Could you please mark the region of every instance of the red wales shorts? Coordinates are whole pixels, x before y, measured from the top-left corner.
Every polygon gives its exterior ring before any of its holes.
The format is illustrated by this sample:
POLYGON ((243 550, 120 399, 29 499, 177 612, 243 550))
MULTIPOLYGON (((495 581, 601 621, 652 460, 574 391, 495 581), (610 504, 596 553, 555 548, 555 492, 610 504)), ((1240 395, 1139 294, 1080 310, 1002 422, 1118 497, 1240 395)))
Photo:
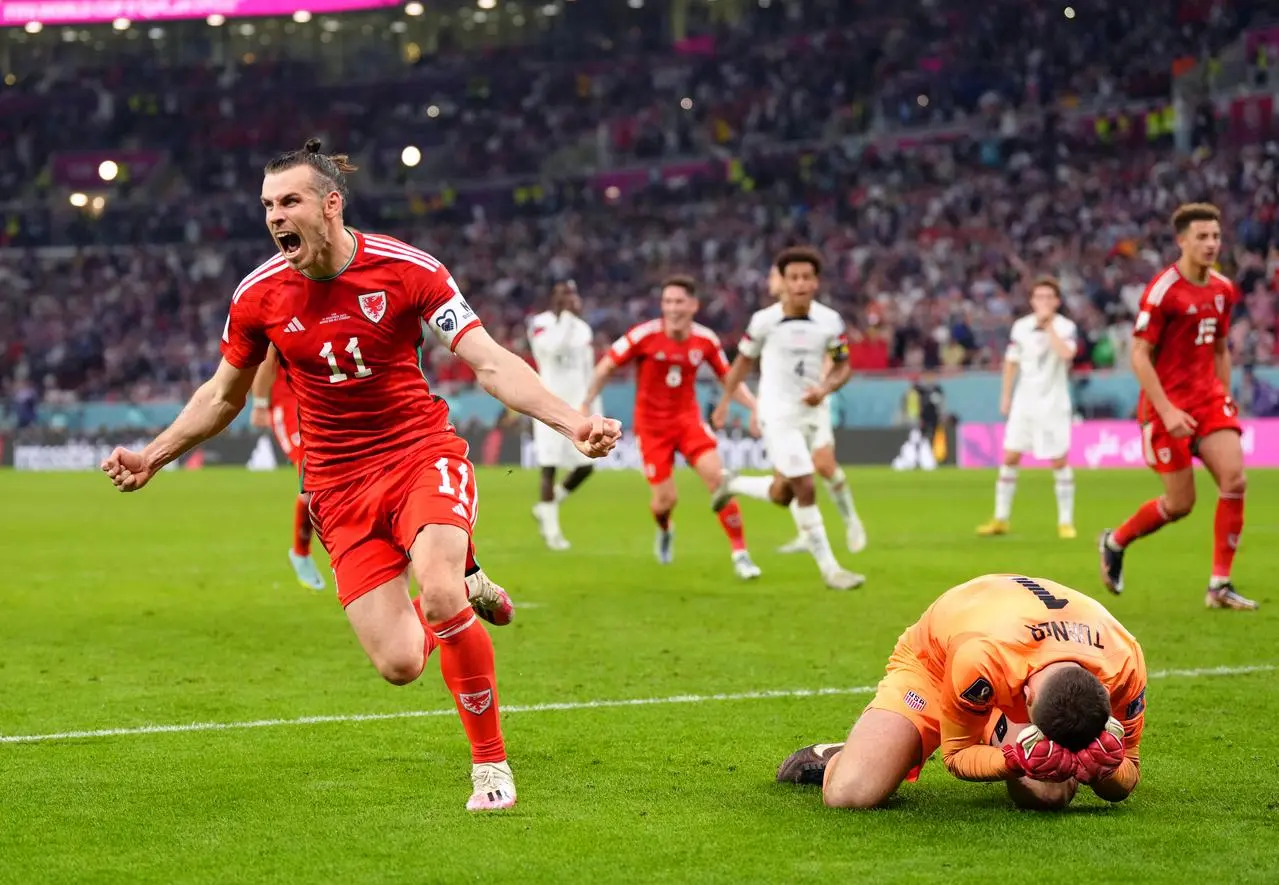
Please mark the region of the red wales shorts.
POLYGON ((477 514, 477 493, 473 467, 468 458, 468 443, 454 433, 436 435, 404 453, 397 463, 357 477, 341 486, 316 490, 311 495, 311 516, 316 531, 330 555, 340 602, 343 606, 402 574, 410 562, 408 552, 421 529, 428 525, 454 525, 471 535, 477 514))
POLYGON ((636 440, 643 463, 646 477, 651 485, 658 485, 671 477, 676 453, 682 454, 690 466, 706 452, 716 448, 718 443, 708 426, 695 417, 652 428, 636 426, 636 440))
POLYGON ((1158 417, 1142 425, 1144 457, 1148 466, 1158 473, 1170 473, 1192 467, 1200 440, 1216 431, 1227 430, 1241 433, 1242 429, 1237 417, 1237 408, 1225 395, 1214 397, 1197 407, 1184 409, 1198 424, 1193 436, 1176 438, 1169 434, 1158 417))

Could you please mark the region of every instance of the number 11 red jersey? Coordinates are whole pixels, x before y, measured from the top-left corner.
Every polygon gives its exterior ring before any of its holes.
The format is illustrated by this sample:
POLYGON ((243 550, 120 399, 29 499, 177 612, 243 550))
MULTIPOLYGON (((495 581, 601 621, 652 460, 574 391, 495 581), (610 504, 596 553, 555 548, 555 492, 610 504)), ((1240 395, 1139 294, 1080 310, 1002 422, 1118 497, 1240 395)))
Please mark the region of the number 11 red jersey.
MULTIPOLYGON (((1189 411, 1228 394, 1217 375, 1215 365, 1215 342, 1228 336, 1231 312, 1239 299, 1238 290, 1230 279, 1213 269, 1202 286, 1183 278, 1175 263, 1152 279, 1143 295, 1134 328, 1134 336, 1150 343, 1154 349, 1154 368, 1170 402, 1179 409, 1189 411)), ((1157 417, 1144 392, 1139 399, 1138 417, 1141 422, 1148 422, 1157 417)))
POLYGON ((226 360, 244 370, 264 360, 268 343, 274 343, 297 400, 304 446, 303 487, 308 491, 336 486, 400 460, 407 449, 437 434, 454 434, 445 400, 432 394, 419 366, 418 349, 422 341, 421 319, 426 319, 433 333, 450 348, 481 324, 446 268, 430 255, 390 237, 354 232, 355 251, 347 267, 330 279, 314 280, 291 268, 280 255, 264 263, 244 279, 234 294, 220 347, 226 360))

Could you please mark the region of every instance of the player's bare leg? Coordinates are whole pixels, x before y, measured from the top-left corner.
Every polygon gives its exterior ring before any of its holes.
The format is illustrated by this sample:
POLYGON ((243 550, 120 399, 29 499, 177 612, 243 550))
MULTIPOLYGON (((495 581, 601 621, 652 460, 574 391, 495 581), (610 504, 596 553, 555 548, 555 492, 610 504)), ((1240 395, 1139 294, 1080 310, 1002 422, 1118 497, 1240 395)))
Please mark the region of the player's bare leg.
POLYGON ((844 744, 818 744, 799 750, 785 761, 778 772, 777 781, 804 784, 821 784, 824 804, 833 808, 866 809, 878 807, 888 800, 915 767, 921 764, 922 740, 914 724, 899 714, 888 710, 868 709, 858 719, 844 744))
POLYGON ((309 509, 310 497, 309 493, 300 493, 295 500, 294 529, 294 540, 289 553, 289 559, 298 581, 305 588, 317 591, 326 590, 326 583, 311 555, 311 549, 313 530, 309 509))
POLYGON ((1102 580, 1107 589, 1116 594, 1123 592, 1123 558, 1126 547, 1134 541, 1157 531, 1164 526, 1187 516, 1193 509, 1196 499, 1193 469, 1188 467, 1174 472, 1160 474, 1165 490, 1164 494, 1145 503, 1117 529, 1103 531, 1099 541, 1100 563, 1102 580))
POLYGON ((1213 476, 1220 491, 1214 521, 1214 551, 1212 571, 1205 599, 1207 607, 1243 610, 1252 610, 1258 607, 1257 603, 1240 595, 1233 586, 1231 576, 1233 561, 1244 525, 1244 498, 1246 487, 1243 453, 1239 434, 1232 430, 1218 430, 1199 440, 1198 455, 1213 476))
POLYGON ((733 568, 738 577, 745 580, 759 578, 761 571, 751 558, 746 545, 742 516, 737 502, 730 499, 717 508, 715 496, 723 484, 725 473, 720 455, 716 449, 709 449, 694 460, 693 467, 712 495, 712 506, 730 543, 733 568))
POLYGON ((473 793, 466 806, 470 810, 493 810, 513 807, 517 796, 501 732, 492 640, 468 603, 464 574, 471 540, 463 529, 452 525, 427 525, 419 532, 410 549, 411 567, 421 589, 422 610, 427 617, 428 627, 440 644, 441 673, 454 699, 471 747, 473 793))
POLYGON ((1004 535, 1009 532, 1013 501, 1015 496, 1019 465, 1022 457, 1020 452, 1005 450, 1003 454, 1003 460, 997 475, 995 487, 995 505, 993 519, 977 527, 977 535, 982 536, 995 536, 1004 535))
POLYGON ((650 508, 658 528, 654 546, 654 554, 660 564, 668 564, 673 561, 674 554, 673 543, 674 529, 672 519, 672 512, 678 500, 678 495, 673 477, 668 477, 661 482, 651 486, 651 495, 650 508))
POLYGON ((407 571, 359 597, 346 606, 346 614, 368 658, 383 678, 393 685, 405 685, 415 680, 422 672, 427 658, 436 645, 434 638, 426 631, 424 618, 409 597, 409 576, 407 571))
POLYGON ((807 548, 814 558, 822 575, 824 583, 830 588, 840 590, 854 589, 865 582, 864 576, 844 569, 835 558, 828 539, 821 513, 816 505, 813 475, 788 478, 787 482, 795 500, 790 504, 792 514, 801 535, 807 541, 807 548))

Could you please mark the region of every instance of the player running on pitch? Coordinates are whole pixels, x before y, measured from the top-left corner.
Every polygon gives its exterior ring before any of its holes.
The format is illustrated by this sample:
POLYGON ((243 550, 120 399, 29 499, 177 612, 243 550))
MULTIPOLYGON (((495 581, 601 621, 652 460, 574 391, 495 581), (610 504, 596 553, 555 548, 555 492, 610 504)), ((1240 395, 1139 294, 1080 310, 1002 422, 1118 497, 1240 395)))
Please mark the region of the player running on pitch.
POLYGON ((1019 463, 1026 452, 1031 452, 1036 459, 1051 461, 1057 504, 1058 537, 1073 540, 1077 535, 1073 518, 1075 490, 1073 472, 1068 463, 1073 415, 1069 389, 1069 369, 1077 351, 1077 325, 1059 313, 1062 292, 1056 279, 1045 276, 1033 281, 1030 294, 1032 313, 1013 322, 1003 370, 1000 410, 1007 420, 1003 444, 1003 463, 997 476, 994 518, 976 529, 982 537, 1008 533, 1019 463))
POLYGON ((342 155, 325 156, 314 138, 303 149, 282 154, 266 166, 261 197, 267 228, 280 253, 249 274, 234 292, 222 338, 223 358, 212 378, 195 393, 176 421, 139 453, 117 447, 101 466, 121 492, 139 490, 167 463, 226 428, 243 407, 258 366, 274 344, 297 397, 307 452, 302 475, 317 533, 331 555, 339 599, 368 657, 385 680, 400 686, 418 679, 433 648, 441 648, 441 673, 454 699, 473 753, 471 811, 510 808, 517 799, 500 726, 492 641, 475 615, 500 623, 510 621, 511 603, 504 593, 468 600, 464 575, 478 503, 475 478, 465 442, 449 423, 446 401, 432 394, 416 359, 425 317, 435 335, 473 368, 481 384, 496 398, 574 438, 582 453, 599 458, 613 448, 621 432, 618 422, 597 416, 586 418, 548 391, 524 361, 492 341, 444 265, 428 254, 389 237, 363 233, 344 226, 343 213, 349 194, 344 175, 355 170, 342 155), (422 590, 410 601, 410 571, 422 590))
POLYGON ((1240 297, 1235 284, 1214 269, 1221 247, 1221 214, 1214 205, 1197 203, 1180 206, 1171 219, 1181 253, 1179 260, 1152 279, 1143 295, 1134 327, 1132 366, 1141 387, 1138 412, 1147 464, 1162 478, 1164 494, 1145 503, 1117 529, 1103 531, 1099 544, 1103 584, 1113 593, 1123 592, 1124 552, 1132 542, 1190 514, 1196 502, 1193 460, 1197 456, 1210 471, 1219 491, 1214 524, 1214 555, 1205 601, 1208 608, 1251 610, 1259 605, 1238 593, 1231 582, 1231 569, 1244 523, 1245 478, 1240 425, 1230 391, 1231 359, 1227 340, 1232 312, 1240 297))
POLYGON ((1058 810, 1071 802, 1079 782, 1108 802, 1127 799, 1139 781, 1139 745, 1144 723, 1146 672, 1141 645, 1100 603, 1079 592, 1048 580, 1014 575, 984 575, 946 591, 899 637, 875 696, 854 725, 845 744, 816 744, 793 753, 778 770, 778 781, 821 785, 826 806, 864 809, 882 805, 905 780, 915 781, 923 764, 940 747, 947 770, 962 781, 1006 781, 1010 796, 1020 808, 1058 810))
MULTIPOLYGON (((833 424, 833 398, 828 395, 819 407, 812 443, 812 458, 816 474, 822 477, 827 490, 845 526, 845 543, 850 553, 859 553, 865 549, 867 542, 866 530, 856 510, 847 477, 836 458, 833 424)), ((731 483, 733 493, 767 501, 771 500, 772 476, 735 476, 731 483)), ((769 295, 776 300, 780 300, 784 283, 780 272, 774 264, 770 269, 768 284, 769 295)), ((800 533, 791 541, 781 546, 777 552, 788 554, 808 552, 808 542, 800 533)), ((823 377, 830 373, 834 361, 828 353, 823 360, 821 372, 823 377)), ((793 516, 799 505, 793 498, 789 505, 793 516)))
MULTIPOLYGON (((845 384, 851 375, 844 322, 836 311, 815 301, 822 264, 819 254, 803 246, 784 250, 775 261, 784 283, 779 303, 754 313, 739 344, 738 354, 725 380, 724 395, 713 413, 712 424, 722 426, 727 417, 729 401, 753 367, 761 366, 757 413, 766 448, 775 470, 769 499, 784 507, 795 501, 792 515, 828 587, 843 590, 861 586, 865 577, 842 568, 834 556, 815 497, 813 450, 823 421, 824 400, 845 384), (827 354, 833 359, 831 371, 819 375, 827 354)), ((712 505, 717 508, 727 506, 743 481, 759 479, 728 476, 717 490, 712 505)))
MULTIPOLYGON (((537 364, 539 374, 549 390, 569 403, 581 403, 591 383, 595 361, 594 334, 589 324, 582 317, 582 300, 572 280, 554 284, 548 309, 531 318, 528 332, 531 351, 537 364)), ((540 499, 532 508, 543 538, 550 550, 568 550, 570 545, 563 535, 559 520, 559 503, 579 487, 594 471, 591 461, 568 440, 545 424, 535 423, 533 427, 534 452, 541 472, 540 499), (555 485, 556 469, 568 471, 561 485, 555 485)), ((598 398, 589 403, 590 412, 598 412, 601 408, 598 398)))
MULTIPOLYGON (((728 371, 728 362, 715 332, 693 321, 699 306, 694 279, 679 275, 663 281, 661 289, 661 317, 636 325, 615 342, 598 363, 582 409, 589 409, 613 370, 634 360, 639 364, 636 378, 635 435, 651 490, 651 509, 658 528, 654 551, 659 563, 668 564, 674 557, 672 512, 679 498, 672 474, 676 452, 684 457, 712 493, 723 481, 724 473, 716 437, 702 420, 695 392, 697 370, 705 363, 721 380, 728 371)), ((734 571, 742 579, 758 578, 761 573, 747 551, 741 513, 735 504, 717 511, 721 525, 729 540, 734 571)), ((738 401, 748 409, 755 409, 754 397, 743 387, 737 393, 738 401)))

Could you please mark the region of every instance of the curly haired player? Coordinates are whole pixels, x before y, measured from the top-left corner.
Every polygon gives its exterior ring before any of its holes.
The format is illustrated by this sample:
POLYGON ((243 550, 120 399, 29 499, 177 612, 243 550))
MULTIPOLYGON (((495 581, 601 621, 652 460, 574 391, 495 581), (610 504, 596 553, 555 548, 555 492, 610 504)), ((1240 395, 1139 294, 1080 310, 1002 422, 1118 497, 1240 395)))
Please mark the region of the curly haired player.
POLYGON ((845 744, 814 744, 791 755, 778 770, 778 781, 821 785, 825 804, 841 808, 872 808, 885 802, 905 780, 915 781, 924 762, 940 747, 946 768, 962 781, 1006 781, 1010 796, 1019 807, 1037 810, 1063 809, 1073 798, 1079 783, 1088 784, 1098 796, 1113 803, 1125 800, 1139 782, 1139 744, 1144 724, 1146 670, 1140 644, 1101 604, 1079 592, 1048 580, 1017 575, 985 575, 948 590, 900 636, 876 695, 854 725, 845 744))

